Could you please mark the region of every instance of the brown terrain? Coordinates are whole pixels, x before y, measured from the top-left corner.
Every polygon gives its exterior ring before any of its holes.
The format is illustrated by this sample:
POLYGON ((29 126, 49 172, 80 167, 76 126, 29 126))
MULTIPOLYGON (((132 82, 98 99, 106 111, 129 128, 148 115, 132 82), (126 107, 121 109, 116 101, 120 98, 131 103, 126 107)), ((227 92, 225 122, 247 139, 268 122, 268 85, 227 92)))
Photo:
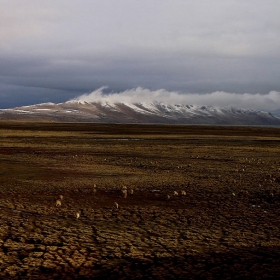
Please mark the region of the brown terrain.
POLYGON ((280 269, 280 128, 158 125, 117 125, 74 123, 0 122, 0 279, 225 279, 279 279, 280 269), (122 191, 126 186, 128 193, 126 199, 122 195, 122 191), (55 206, 61 194, 61 206, 55 206))

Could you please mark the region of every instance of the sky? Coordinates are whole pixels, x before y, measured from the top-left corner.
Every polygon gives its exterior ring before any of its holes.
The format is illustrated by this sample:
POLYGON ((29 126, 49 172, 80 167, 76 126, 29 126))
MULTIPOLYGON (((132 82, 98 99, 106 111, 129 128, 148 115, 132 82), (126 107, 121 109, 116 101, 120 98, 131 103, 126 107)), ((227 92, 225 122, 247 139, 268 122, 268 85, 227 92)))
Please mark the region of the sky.
POLYGON ((156 100, 177 103, 198 104, 220 106, 234 106, 268 111, 280 108, 280 19, 279 14, 280 0, 123 0, 39 0, 0 0, 0 109, 47 102, 57 103, 79 98, 94 101, 98 99, 138 101, 146 102, 156 100))

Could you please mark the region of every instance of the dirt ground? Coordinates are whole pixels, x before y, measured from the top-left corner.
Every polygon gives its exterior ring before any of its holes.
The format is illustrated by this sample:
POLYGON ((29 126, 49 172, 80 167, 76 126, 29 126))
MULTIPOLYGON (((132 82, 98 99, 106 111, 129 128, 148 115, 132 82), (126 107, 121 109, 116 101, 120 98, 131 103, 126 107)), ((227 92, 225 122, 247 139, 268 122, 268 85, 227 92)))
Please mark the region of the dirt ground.
POLYGON ((66 123, 38 123, 0 122, 0 279, 225 279, 279 279, 280 269, 280 128, 199 126, 80 124, 66 123), (124 198, 122 192, 126 187, 128 195, 124 198), (55 206, 61 194, 61 206, 55 206))

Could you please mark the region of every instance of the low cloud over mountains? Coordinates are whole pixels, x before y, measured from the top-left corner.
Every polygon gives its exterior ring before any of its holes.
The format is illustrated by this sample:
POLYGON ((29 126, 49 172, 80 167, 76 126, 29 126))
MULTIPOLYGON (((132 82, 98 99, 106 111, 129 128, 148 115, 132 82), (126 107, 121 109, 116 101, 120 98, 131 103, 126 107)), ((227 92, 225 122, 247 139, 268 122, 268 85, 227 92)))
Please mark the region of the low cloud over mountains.
POLYGON ((164 89, 154 90, 146 89, 140 87, 126 90, 122 92, 105 92, 106 87, 102 87, 90 93, 81 95, 71 100, 91 102, 107 102, 114 103, 118 102, 125 103, 141 103, 162 102, 168 104, 202 105, 207 106, 211 106, 224 107, 229 106, 237 108, 259 110, 263 110, 269 112, 280 108, 280 92, 272 91, 267 94, 253 94, 245 93, 243 94, 231 93, 220 91, 204 94, 184 94, 173 91, 168 91, 164 89))

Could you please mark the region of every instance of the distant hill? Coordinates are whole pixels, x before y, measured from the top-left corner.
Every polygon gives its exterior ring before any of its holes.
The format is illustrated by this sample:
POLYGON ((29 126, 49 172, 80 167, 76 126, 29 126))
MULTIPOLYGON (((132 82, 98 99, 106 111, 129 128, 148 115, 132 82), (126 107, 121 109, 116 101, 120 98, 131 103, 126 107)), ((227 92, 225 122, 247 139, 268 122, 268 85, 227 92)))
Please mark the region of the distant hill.
POLYGON ((280 109, 275 110, 271 111, 272 114, 277 117, 280 117, 280 109))
POLYGON ((146 123, 169 124, 198 124, 221 125, 280 125, 280 117, 275 116, 271 113, 263 111, 247 110, 230 107, 224 107, 222 108, 211 106, 185 105, 181 104, 165 104, 160 102, 144 103, 123 103, 95 102, 91 103, 76 101, 69 101, 64 103, 46 103, 0 110, 0 120, 44 121, 67 122, 87 122, 110 123, 146 123))

